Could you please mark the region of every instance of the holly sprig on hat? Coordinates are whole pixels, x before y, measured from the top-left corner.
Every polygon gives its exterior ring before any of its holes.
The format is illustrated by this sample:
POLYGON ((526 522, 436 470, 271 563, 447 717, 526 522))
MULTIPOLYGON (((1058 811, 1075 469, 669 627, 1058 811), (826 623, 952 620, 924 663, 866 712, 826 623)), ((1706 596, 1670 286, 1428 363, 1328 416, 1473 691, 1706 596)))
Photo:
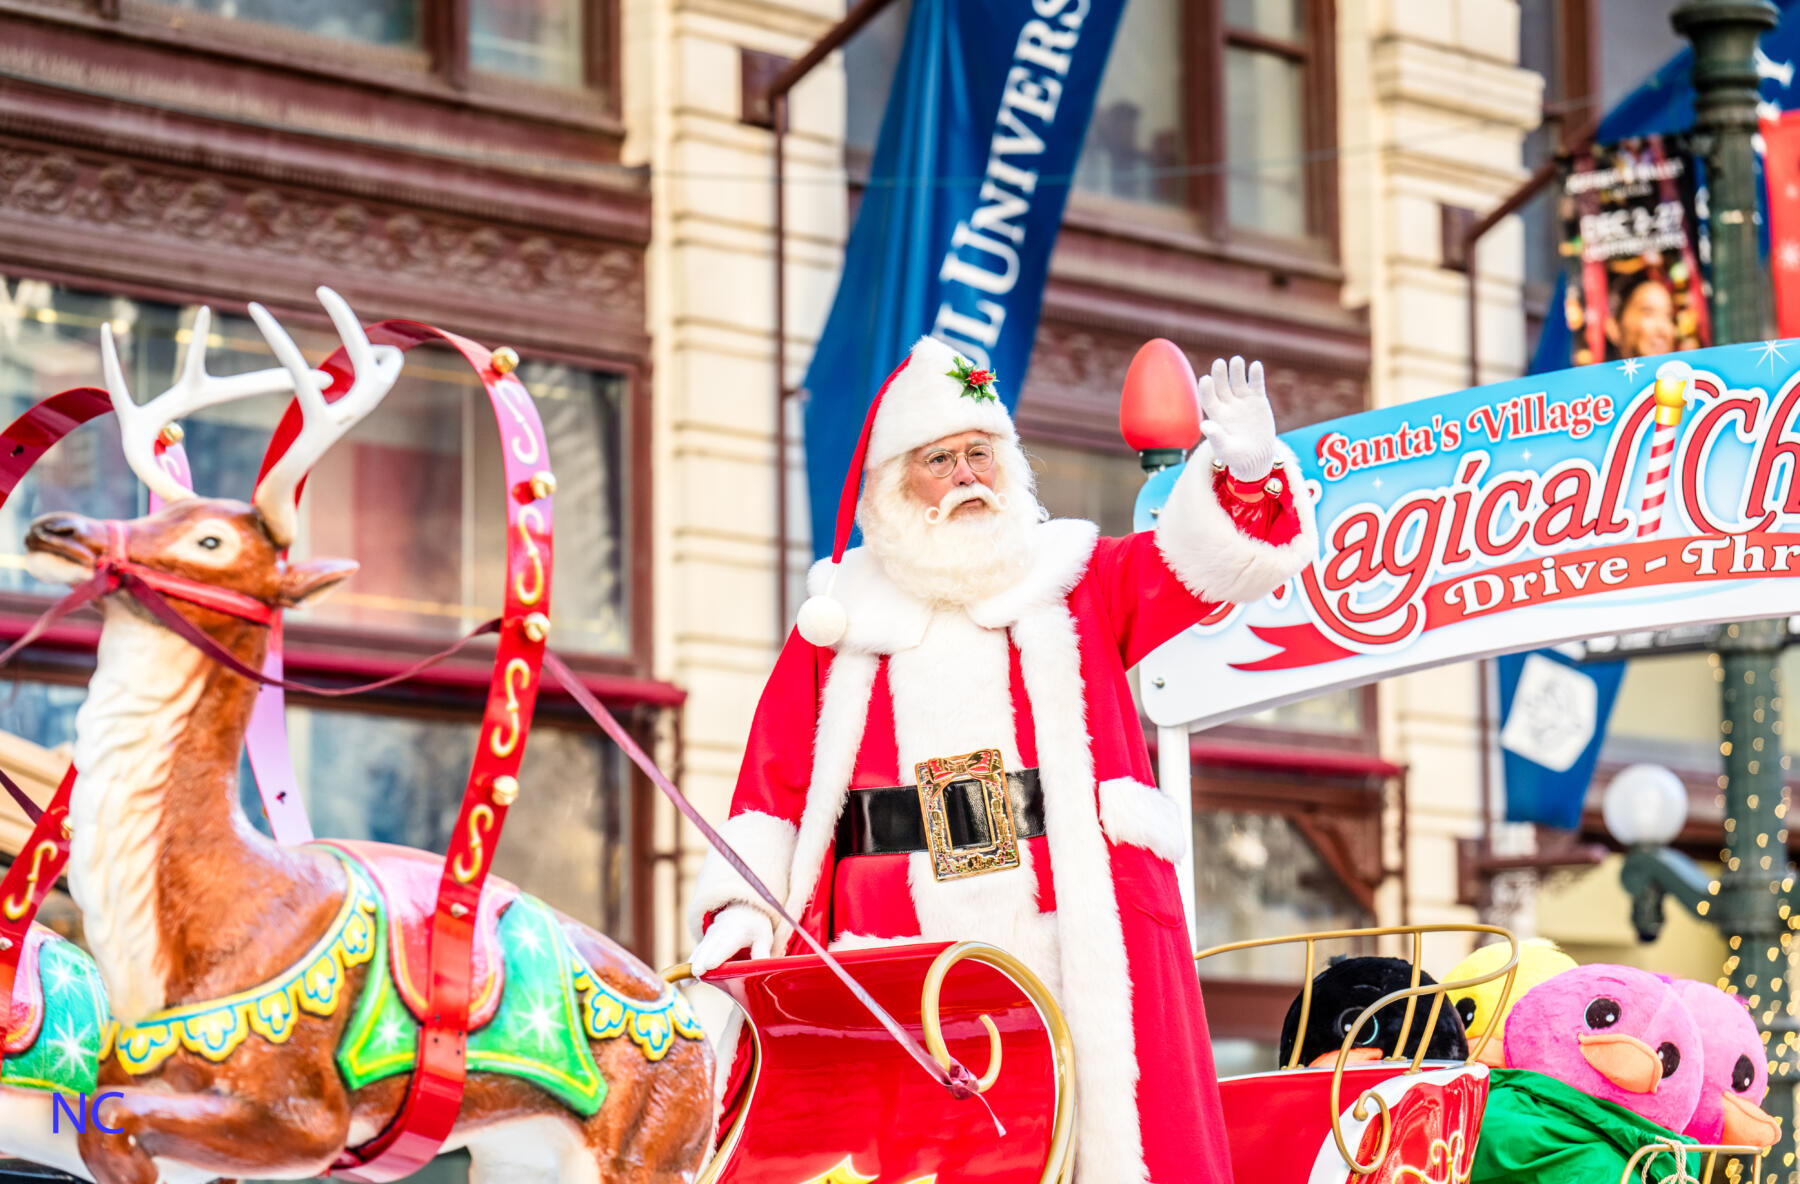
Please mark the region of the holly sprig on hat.
POLYGON ((994 388, 995 374, 991 369, 977 368, 960 356, 956 356, 953 370, 945 373, 950 377, 957 379, 962 383, 961 396, 979 400, 996 400, 998 396, 994 388))

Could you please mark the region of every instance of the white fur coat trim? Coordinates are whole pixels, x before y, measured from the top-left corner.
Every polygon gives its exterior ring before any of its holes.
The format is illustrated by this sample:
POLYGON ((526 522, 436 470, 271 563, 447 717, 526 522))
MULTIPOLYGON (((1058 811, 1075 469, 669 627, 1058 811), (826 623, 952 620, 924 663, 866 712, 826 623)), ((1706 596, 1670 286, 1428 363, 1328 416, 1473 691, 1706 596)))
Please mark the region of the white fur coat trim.
MULTIPOLYGON (((1017 722, 1010 684, 1010 647, 1005 630, 981 627, 963 611, 938 611, 919 646, 891 656, 888 669, 898 764, 904 782, 920 761, 992 747, 999 748, 1006 769, 1023 768, 1017 745, 1017 722), (956 670, 955 694, 946 694, 944 671, 956 670)), ((1060 979, 1055 917, 1039 911, 1033 843, 1020 843, 1018 867, 960 879, 937 880, 929 854, 917 851, 908 859, 908 888, 922 937, 927 940, 975 940, 994 944, 1023 959, 1053 990, 1060 979)))
MULTIPOLYGON (((1267 595, 1309 564, 1317 556, 1317 532, 1312 504, 1304 488, 1293 489, 1293 501, 1302 522, 1299 534, 1286 544, 1273 545, 1248 537, 1239 530, 1215 495, 1212 445, 1203 441, 1190 457, 1158 519, 1155 539, 1165 562, 1187 589, 1204 600, 1232 603, 1250 603, 1267 595)), ((1294 454, 1286 445, 1277 443, 1275 474, 1288 481, 1299 481, 1301 472, 1294 454)))
POLYGON ((1099 535, 1098 527, 1093 522, 1076 519, 1053 519, 1038 526, 1035 533, 1030 569, 1011 588, 970 606, 967 614, 978 624, 989 629, 1008 628, 1028 614, 1059 607, 1085 574, 1099 535))
MULTIPOLYGON (((738 853, 753 873, 764 882, 776 899, 785 901, 797 835, 796 827, 785 820, 759 811, 746 811, 730 818, 718 828, 720 835, 738 853)), ((698 939, 707 915, 732 904, 748 904, 775 920, 772 909, 716 851, 708 853, 697 878, 692 899, 686 914, 691 933, 698 939)))
MULTIPOLYGON (((831 560, 818 560, 808 573, 808 596, 823 595, 830 586, 832 596, 846 608, 847 629, 844 637, 834 648, 837 653, 895 654, 918 646, 932 617, 933 607, 897 587, 887 576, 880 560, 864 546, 847 551, 833 585, 831 560)), ((1060 604, 1085 573, 1099 534, 1094 523, 1076 519, 1055 519, 1035 527, 1031 565, 1012 588, 968 607, 968 616, 985 628, 1009 628, 1026 613, 1060 604)))
MULTIPOLYGON (((845 804, 863 734, 879 659, 873 654, 852 651, 836 654, 823 692, 815 737, 813 767, 794 851, 787 903, 788 913, 798 919, 815 891, 827 852, 835 843, 838 821, 845 804)), ((784 924, 777 929, 777 948, 792 934, 784 924)))
POLYGON ((1130 778, 1117 778, 1099 783, 1100 816, 1103 828, 1114 843, 1130 844, 1142 847, 1170 863, 1179 863, 1185 855, 1189 844, 1178 802, 1159 788, 1130 778))
MULTIPOLYGON (((1144 1184, 1146 1176, 1136 1097, 1138 1076, 1130 974, 1107 842, 1100 821, 1076 625, 1065 604, 1058 602, 1024 614, 1011 629, 1033 715, 1058 911, 1044 922, 1072 940, 1056 941, 1051 954, 1046 937, 1027 923, 1013 939, 1030 948, 1017 951, 1028 960, 1047 957, 1058 970, 1060 993, 1075 1045, 1080 1104, 1078 1122, 1078 1184, 1144 1184)), ((787 909, 797 917, 811 900, 841 812, 866 724, 879 657, 870 652, 839 648, 823 695, 815 742, 812 776, 794 855, 787 909)), ((1050 586, 1078 579, 1088 556, 1084 550, 1077 564, 1063 568, 1050 586)), ((1091 528, 1069 536, 1092 540, 1091 528)))
POLYGON ((1061 1000, 1074 1044, 1078 1088, 1076 1184, 1146 1184, 1137 1096, 1138 1070, 1130 972, 1106 839, 1101 829, 1076 623, 1066 606, 1061 604, 1024 616, 1013 629, 1025 689, 1031 703, 1046 818, 1046 831, 1058 906, 1057 925, 1060 934, 1061 1000))
POLYGON ((819 559, 808 572, 807 589, 809 597, 829 594, 845 608, 847 626, 843 637, 833 648, 836 653, 888 654, 917 646, 932 616, 929 606, 900 589, 887 576, 882 563, 866 546, 847 550, 833 584, 831 559, 819 559))

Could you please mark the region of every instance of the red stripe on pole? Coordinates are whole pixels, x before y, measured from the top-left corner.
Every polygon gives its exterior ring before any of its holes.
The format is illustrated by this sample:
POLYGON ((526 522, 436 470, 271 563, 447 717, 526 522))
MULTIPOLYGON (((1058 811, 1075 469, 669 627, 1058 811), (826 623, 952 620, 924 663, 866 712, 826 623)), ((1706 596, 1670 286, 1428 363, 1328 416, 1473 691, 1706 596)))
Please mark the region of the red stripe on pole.
POLYGON ((1761 128, 1765 143, 1764 173, 1767 186, 1770 239, 1770 265, 1776 308, 1778 333, 1782 338, 1800 336, 1800 117, 1800 113, 1789 113, 1776 120, 1763 121, 1761 128))

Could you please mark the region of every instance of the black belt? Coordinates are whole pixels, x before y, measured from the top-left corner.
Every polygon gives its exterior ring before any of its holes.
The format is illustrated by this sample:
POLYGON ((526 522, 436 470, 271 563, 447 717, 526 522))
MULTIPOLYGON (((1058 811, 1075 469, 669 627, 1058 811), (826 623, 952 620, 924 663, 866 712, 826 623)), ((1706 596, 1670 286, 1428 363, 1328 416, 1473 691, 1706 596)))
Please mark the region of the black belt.
MULTIPOLYGON (((917 786, 851 790, 836 830, 836 856, 895 854, 928 851, 928 847, 917 786)), ((950 783, 945 789, 944 802, 953 847, 984 846, 994 841, 980 783, 970 778, 950 783)), ((1043 798, 1037 768, 1006 773, 1016 835, 1020 839, 1043 836, 1046 832, 1043 798)))

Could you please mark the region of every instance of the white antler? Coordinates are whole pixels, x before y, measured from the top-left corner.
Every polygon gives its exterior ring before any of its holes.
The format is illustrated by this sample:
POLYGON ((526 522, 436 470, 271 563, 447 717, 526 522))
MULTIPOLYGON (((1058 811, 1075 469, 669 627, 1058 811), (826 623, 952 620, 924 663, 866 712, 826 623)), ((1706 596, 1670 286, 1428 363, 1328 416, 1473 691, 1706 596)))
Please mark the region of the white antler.
POLYGON ((302 428, 284 454, 260 481, 252 499, 277 545, 291 545, 296 533, 295 491, 308 472, 329 447, 372 410, 396 381, 403 363, 403 352, 394 346, 372 346, 350 306, 331 289, 321 286, 316 292, 343 341, 354 375, 352 387, 333 403, 324 401, 322 375, 310 370, 292 340, 262 305, 251 303, 248 310, 268 344, 291 377, 291 385, 303 412, 302 428))
POLYGON ((192 494, 157 462, 154 445, 163 430, 177 419, 213 405, 259 394, 292 391, 294 379, 289 370, 276 368, 226 377, 209 375, 205 369, 205 350, 210 328, 210 309, 202 306, 197 313, 176 382, 161 395, 141 406, 134 402, 125 381, 109 324, 101 325, 102 360, 106 386, 120 425, 124 454, 131 468, 143 483, 165 501, 175 501, 192 494))

